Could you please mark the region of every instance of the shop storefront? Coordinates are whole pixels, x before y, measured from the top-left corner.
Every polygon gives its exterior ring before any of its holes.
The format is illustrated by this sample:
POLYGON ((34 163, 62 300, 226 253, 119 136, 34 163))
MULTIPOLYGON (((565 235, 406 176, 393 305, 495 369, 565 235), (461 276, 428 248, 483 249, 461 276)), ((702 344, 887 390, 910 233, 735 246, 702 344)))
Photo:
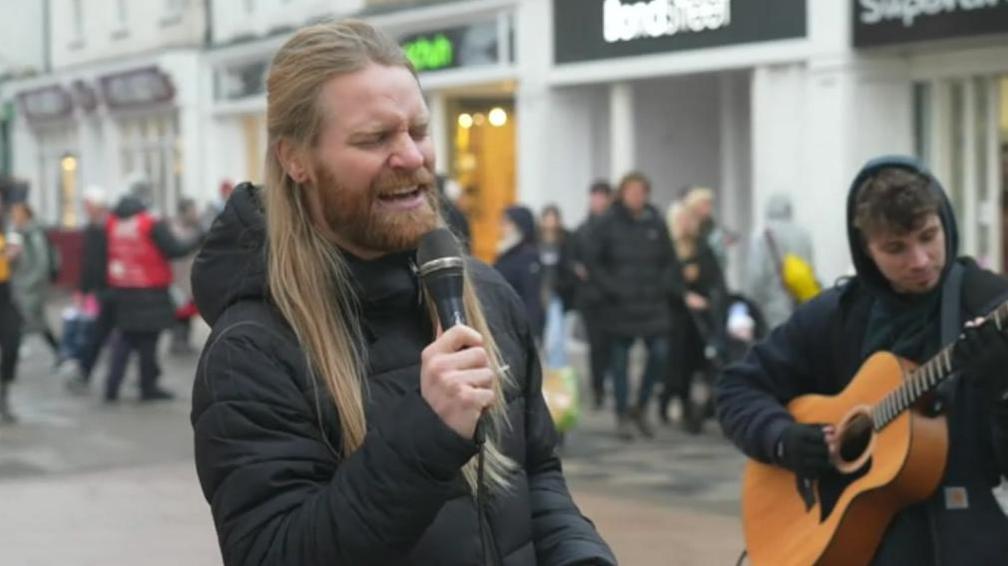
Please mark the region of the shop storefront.
POLYGON ((888 7, 878 1, 852 1, 852 44, 868 65, 889 64, 905 77, 905 97, 913 151, 942 179, 952 199, 959 221, 963 252, 974 256, 988 268, 1003 271, 1008 266, 1003 257, 1008 239, 1004 212, 1008 208, 1008 101, 1008 3, 993 1, 970 2, 908 3, 888 7))
POLYGON ((156 67, 146 67, 102 76, 99 80, 103 99, 108 109, 114 136, 118 141, 117 154, 110 161, 118 163, 118 175, 127 180, 142 178, 149 180, 153 185, 152 206, 166 215, 174 214, 177 202, 183 196, 181 172, 183 168, 179 116, 174 104, 175 88, 171 78, 162 70, 156 67))
POLYGON ((515 72, 513 68, 513 52, 510 48, 513 17, 507 9, 480 15, 461 25, 397 35, 405 52, 420 73, 421 81, 431 109, 440 172, 451 178, 457 194, 450 194, 469 219, 472 232, 472 252, 478 257, 491 262, 495 257, 501 216, 504 209, 516 201, 516 130, 519 122, 515 112, 515 72))
POLYGON ((73 225, 76 219, 76 201, 80 185, 78 165, 79 159, 78 127, 74 115, 74 102, 69 90, 58 84, 49 84, 20 92, 17 97, 22 119, 33 135, 35 143, 35 161, 33 169, 37 175, 35 182, 30 184, 38 189, 29 193, 34 197, 33 202, 39 216, 62 226, 73 225))
MULTIPOLYGON (((761 70, 777 65, 802 65, 807 55, 807 17, 805 0, 708 0, 697 2, 605 0, 553 0, 554 65, 549 75, 556 115, 563 116, 564 126, 550 133, 551 147, 563 148, 552 159, 576 166, 550 180, 582 192, 595 177, 615 181, 629 170, 639 170, 653 179, 652 201, 663 211, 689 185, 713 187, 718 199, 717 215, 723 224, 743 240, 753 226, 757 197, 753 188, 754 148, 766 134, 764 124, 755 118, 764 99, 756 95, 766 79, 761 70)), ((744 245, 741 239, 730 256, 729 275, 735 281, 740 274, 744 245)))
POLYGON ((195 113, 191 93, 180 94, 178 85, 195 85, 195 54, 139 63, 81 69, 60 75, 30 79, 11 85, 8 91, 18 107, 11 131, 14 169, 30 183, 29 199, 45 223, 65 229, 80 228, 84 222, 82 200, 85 186, 94 184, 104 187, 114 199, 132 180, 145 179, 153 185, 152 207, 160 213, 171 214, 192 180, 188 178, 198 167, 186 160, 185 144, 200 139, 194 132, 195 113))

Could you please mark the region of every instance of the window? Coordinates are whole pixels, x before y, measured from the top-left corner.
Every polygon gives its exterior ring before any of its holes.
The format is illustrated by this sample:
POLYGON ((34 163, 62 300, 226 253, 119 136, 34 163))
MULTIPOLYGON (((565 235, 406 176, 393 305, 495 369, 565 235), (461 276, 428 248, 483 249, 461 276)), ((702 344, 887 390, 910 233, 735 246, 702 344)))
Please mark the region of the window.
POLYGON ((153 208, 164 214, 173 210, 181 193, 182 179, 182 150, 177 115, 171 111, 167 113, 123 118, 118 123, 120 131, 119 159, 120 163, 119 177, 125 179, 141 177, 150 181, 153 186, 153 208))
POLYGON ((127 4, 127 0, 118 0, 118 13, 119 27, 124 30, 127 26, 128 19, 127 4))
POLYGON ((111 33, 111 39, 116 40, 122 39, 129 36, 128 24, 127 0, 117 0, 117 27, 111 33))
POLYGON ((188 0, 164 0, 164 14, 159 21, 161 27, 168 27, 180 24, 183 20, 185 10, 188 5, 188 0))
POLYGON ((71 24, 72 33, 68 48, 72 50, 84 47, 84 26, 82 4, 82 0, 72 0, 71 9, 71 15, 72 19, 71 24))

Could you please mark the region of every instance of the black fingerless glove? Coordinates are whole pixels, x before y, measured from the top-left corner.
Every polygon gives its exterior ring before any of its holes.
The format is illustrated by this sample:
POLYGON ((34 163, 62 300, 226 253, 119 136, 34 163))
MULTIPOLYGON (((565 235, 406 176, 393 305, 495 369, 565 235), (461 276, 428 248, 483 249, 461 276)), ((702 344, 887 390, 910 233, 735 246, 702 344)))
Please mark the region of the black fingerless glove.
POLYGON ((977 326, 966 328, 953 349, 953 357, 955 365, 966 372, 982 386, 988 401, 1003 405, 1008 405, 1008 333, 998 329, 994 322, 989 320, 977 326))
POLYGON ((799 477, 808 478, 816 478, 823 472, 831 468, 828 448, 824 432, 821 425, 794 423, 784 430, 777 444, 775 456, 778 464, 796 473, 799 477))

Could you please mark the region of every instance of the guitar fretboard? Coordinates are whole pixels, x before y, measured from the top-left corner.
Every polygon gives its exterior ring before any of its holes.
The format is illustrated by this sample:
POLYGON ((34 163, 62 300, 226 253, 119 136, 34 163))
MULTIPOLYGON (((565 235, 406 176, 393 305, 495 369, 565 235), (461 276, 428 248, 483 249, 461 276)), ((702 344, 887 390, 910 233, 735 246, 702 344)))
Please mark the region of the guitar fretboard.
MULTIPOLYGON (((928 393, 932 391, 943 381, 955 371, 952 360, 955 341, 921 366, 909 373, 900 386, 885 397, 871 410, 875 431, 881 430, 928 393)), ((1008 318, 1008 302, 1001 305, 986 317, 985 320, 992 320, 999 330, 1004 330, 1004 323, 1008 318)))

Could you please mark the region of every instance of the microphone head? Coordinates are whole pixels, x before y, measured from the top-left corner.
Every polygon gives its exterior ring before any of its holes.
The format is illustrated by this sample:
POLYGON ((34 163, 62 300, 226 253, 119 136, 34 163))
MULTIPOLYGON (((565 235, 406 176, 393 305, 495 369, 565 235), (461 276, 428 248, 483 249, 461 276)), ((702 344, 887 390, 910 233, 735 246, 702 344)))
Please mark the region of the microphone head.
POLYGON ((461 246, 448 228, 441 227, 433 230, 422 236, 419 243, 417 253, 417 262, 419 266, 421 276, 433 271, 451 268, 461 269, 463 265, 461 246))

